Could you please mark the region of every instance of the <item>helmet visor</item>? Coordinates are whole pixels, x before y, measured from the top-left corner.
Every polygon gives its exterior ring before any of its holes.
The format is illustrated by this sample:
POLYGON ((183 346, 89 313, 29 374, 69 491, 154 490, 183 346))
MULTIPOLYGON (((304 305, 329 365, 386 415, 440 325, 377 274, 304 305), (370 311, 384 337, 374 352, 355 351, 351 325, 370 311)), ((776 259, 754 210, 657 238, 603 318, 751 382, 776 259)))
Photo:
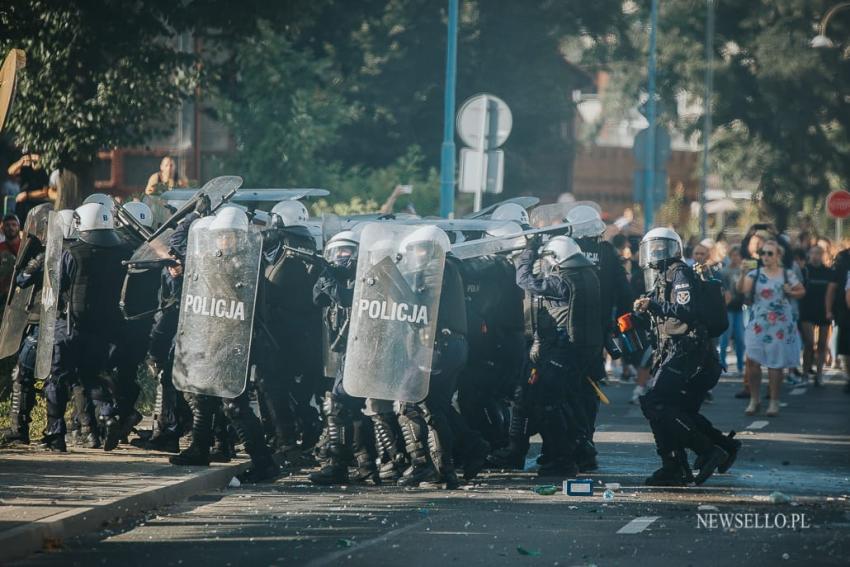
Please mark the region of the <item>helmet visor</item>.
POLYGON ((653 239, 642 242, 640 246, 640 256, 639 263, 641 268, 645 268, 654 266, 663 261, 680 257, 681 251, 677 242, 670 239, 663 238, 661 239, 653 239))
POLYGON ((336 265, 350 265, 355 260, 357 252, 357 246, 350 244, 342 244, 342 245, 331 247, 325 251, 325 259, 330 263, 336 265))

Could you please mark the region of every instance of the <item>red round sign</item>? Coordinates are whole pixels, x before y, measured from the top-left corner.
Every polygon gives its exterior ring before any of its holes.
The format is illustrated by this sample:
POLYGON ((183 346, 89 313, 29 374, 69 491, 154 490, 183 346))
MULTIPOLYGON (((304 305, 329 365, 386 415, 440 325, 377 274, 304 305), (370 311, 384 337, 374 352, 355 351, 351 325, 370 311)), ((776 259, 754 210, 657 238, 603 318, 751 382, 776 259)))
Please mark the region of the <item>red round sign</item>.
POLYGON ((827 209, 829 214, 834 218, 843 219, 850 217, 850 192, 843 190, 839 190, 830 193, 827 199, 827 209))

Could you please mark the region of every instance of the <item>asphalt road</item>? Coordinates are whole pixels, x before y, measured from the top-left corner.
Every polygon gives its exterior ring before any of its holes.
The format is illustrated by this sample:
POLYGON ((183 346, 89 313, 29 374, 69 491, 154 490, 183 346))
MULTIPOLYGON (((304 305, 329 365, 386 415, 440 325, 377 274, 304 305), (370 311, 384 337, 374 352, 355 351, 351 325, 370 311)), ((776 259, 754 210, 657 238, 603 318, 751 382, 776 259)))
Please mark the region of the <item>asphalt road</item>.
POLYGON ((363 487, 322 488, 310 486, 301 470, 271 485, 235 488, 206 494, 90 536, 66 543, 60 551, 35 555, 17 565, 38 566, 75 565, 228 565, 232 566, 299 565, 518 565, 848 565, 850 561, 850 401, 837 377, 820 389, 785 387, 782 414, 775 418, 744 416, 745 401, 733 399, 738 381, 724 378, 704 411, 722 430, 736 429, 745 445, 735 466, 726 475, 716 475, 703 486, 659 491, 641 486, 644 478, 659 466, 648 429, 638 408, 627 403, 633 385, 612 383, 605 389, 613 404, 600 410, 598 438, 601 470, 590 476, 597 485, 592 497, 539 496, 531 489, 542 484, 532 472, 492 471, 458 491, 363 487), (606 502, 602 495, 608 483, 614 498, 606 502))

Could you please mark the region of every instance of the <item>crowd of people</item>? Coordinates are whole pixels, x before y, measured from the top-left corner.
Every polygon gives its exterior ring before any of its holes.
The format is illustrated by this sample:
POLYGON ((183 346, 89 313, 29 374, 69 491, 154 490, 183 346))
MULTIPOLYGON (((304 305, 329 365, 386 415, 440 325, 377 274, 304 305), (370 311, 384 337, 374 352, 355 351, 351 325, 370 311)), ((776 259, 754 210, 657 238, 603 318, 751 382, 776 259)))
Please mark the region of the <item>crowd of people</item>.
MULTIPOLYGON (((239 189, 236 177, 215 179, 161 223, 144 202, 121 203, 106 195, 91 195, 79 209, 53 212, 49 202, 30 209, 19 238, 17 220, 9 215, 2 224, 9 254, 18 241, 0 337, 0 351, 15 355, 10 428, 2 433, 2 443, 30 444, 29 417, 36 401, 35 381, 42 380, 48 420, 40 446, 63 453, 69 444, 112 451, 123 442, 171 454, 173 464, 202 466, 231 459, 239 443, 253 462, 243 481, 265 481, 280 474, 278 454, 294 465, 317 468, 308 477, 318 485, 358 482, 441 485, 451 489, 488 467, 523 468, 535 432, 544 438, 537 474, 566 478, 598 469, 594 432, 609 358, 636 377, 635 397, 648 421, 663 465, 645 481, 651 485, 700 484, 732 466, 742 443, 715 428, 701 410, 726 366, 726 350, 732 341, 744 379, 750 416, 760 411, 762 366, 769 372, 768 416, 777 416, 783 380, 820 382, 829 357, 830 321, 839 323, 838 355, 850 355, 849 283, 850 251, 832 256, 812 237, 802 255, 768 225, 753 226, 738 247, 709 241, 687 244, 670 228, 656 228, 637 238, 611 232, 594 203, 547 205, 529 212, 515 203, 502 204, 485 217, 448 221, 375 215, 347 218, 317 243, 315 222, 300 201, 282 201, 265 213, 225 202, 239 189), (157 382, 151 431, 138 428, 144 417, 137 410, 140 368, 157 382)), ((163 160, 163 176, 151 177, 151 195, 173 187, 173 165, 163 160)))

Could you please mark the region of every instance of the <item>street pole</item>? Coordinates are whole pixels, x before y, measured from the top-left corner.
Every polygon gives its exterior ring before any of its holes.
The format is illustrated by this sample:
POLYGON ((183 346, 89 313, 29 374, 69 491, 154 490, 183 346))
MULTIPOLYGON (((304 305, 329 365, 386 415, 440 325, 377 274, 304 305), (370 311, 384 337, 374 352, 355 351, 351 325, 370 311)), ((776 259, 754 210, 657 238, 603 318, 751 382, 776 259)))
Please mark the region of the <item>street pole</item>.
POLYGON ((651 7, 651 13, 649 47, 648 90, 647 117, 649 124, 647 135, 647 142, 646 161, 644 175, 644 230, 647 231, 651 229, 654 223, 654 194, 656 149, 655 145, 656 123, 656 104, 655 100, 656 90, 656 33, 658 14, 658 0, 652 0, 651 7))
POLYGON ((713 51, 714 29, 714 0, 707 0, 707 14, 705 48, 706 69, 705 75, 704 115, 703 138, 703 171, 700 196, 700 233, 701 239, 705 239, 707 235, 706 195, 708 188, 708 179, 710 171, 709 159, 710 155, 710 138, 712 131, 712 117, 711 100, 713 92, 713 51))
POLYGON ((455 119, 455 95, 457 51, 458 0, 448 0, 448 24, 446 70, 444 101, 444 134, 441 152, 441 179, 440 202, 440 216, 446 218, 453 218, 455 182, 455 145, 454 141, 455 119))

